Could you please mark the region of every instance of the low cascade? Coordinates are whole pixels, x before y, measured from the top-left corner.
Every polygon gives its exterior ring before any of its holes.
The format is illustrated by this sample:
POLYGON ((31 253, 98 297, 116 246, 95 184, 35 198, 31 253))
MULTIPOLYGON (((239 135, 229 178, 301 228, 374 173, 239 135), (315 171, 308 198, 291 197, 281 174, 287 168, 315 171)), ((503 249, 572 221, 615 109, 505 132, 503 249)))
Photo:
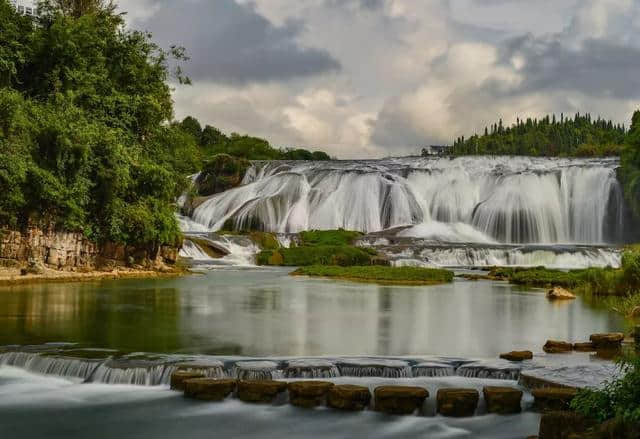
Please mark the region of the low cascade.
POLYGON ((92 375, 101 364, 103 360, 91 360, 63 357, 42 355, 38 353, 20 352, 5 352, 0 355, 0 366, 4 365, 9 366, 18 367, 35 374, 50 375, 68 378, 77 378, 81 380, 86 380, 92 375))
POLYGON ((169 384, 171 375, 178 369, 174 365, 166 364, 160 364, 149 366, 131 364, 107 361, 99 366, 87 381, 93 382, 109 384, 136 385, 141 386, 156 386, 169 384))
POLYGON ((470 378, 499 379, 497 380, 518 380, 522 368, 523 367, 514 363, 506 361, 497 361, 489 362, 480 361, 461 365, 456 371, 456 375, 463 377, 470 378))
POLYGON ((331 378, 340 377, 340 370, 331 362, 325 360, 305 359, 299 359, 297 360, 291 360, 288 362, 283 374, 284 378, 303 378, 310 379, 331 378))
POLYGON ((353 359, 349 360, 341 360, 337 365, 339 369, 341 376, 364 377, 402 378, 407 378, 412 376, 412 371, 411 367, 407 362, 399 360, 373 359, 353 359))
POLYGON ((279 367, 278 363, 270 361, 245 361, 241 362, 237 362, 232 369, 232 376, 241 380, 272 380, 280 378, 283 378, 283 374, 279 367))
POLYGON ((412 373, 413 377, 437 377, 454 376, 456 373, 455 367, 451 364, 432 362, 425 362, 414 365, 412 368, 412 373))
POLYGON ((359 161, 300 162, 255 162, 245 176, 243 186, 212 196, 197 207, 190 220, 197 225, 211 231, 232 227, 237 230, 256 229, 279 233, 296 232, 313 229, 344 229, 374 232, 407 225, 421 226, 413 230, 431 240, 443 242, 570 244, 595 244, 618 243, 625 241, 625 208, 620 185, 615 175, 620 162, 616 159, 574 159, 514 157, 411 158, 359 161))

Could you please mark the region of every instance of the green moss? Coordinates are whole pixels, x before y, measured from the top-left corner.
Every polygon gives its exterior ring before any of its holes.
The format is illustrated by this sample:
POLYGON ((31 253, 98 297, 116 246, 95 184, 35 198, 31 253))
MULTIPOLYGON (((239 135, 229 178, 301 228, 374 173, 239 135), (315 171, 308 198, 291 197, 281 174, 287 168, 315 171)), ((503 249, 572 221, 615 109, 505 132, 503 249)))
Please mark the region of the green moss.
POLYGON ((259 265, 309 266, 310 265, 336 265, 341 266, 364 265, 370 265, 372 255, 366 250, 360 248, 349 246, 298 246, 300 247, 284 248, 276 250, 266 250, 258 254, 257 261, 259 265), (273 264, 272 261, 280 261, 280 255, 282 263, 273 264))
POLYGON ((453 272, 448 270, 411 267, 362 266, 356 266, 346 267, 313 265, 315 266, 302 267, 293 272, 292 275, 301 275, 317 277, 324 277, 385 284, 416 285, 427 285, 453 282, 453 272))
POLYGON ((332 246, 351 245, 358 237, 363 236, 361 232, 338 229, 340 230, 333 230, 321 231, 317 230, 300 232, 301 245, 306 246, 332 246))
POLYGON ((271 233, 254 231, 256 232, 250 232, 249 236, 261 249, 266 250, 276 250, 280 248, 280 245, 275 235, 271 233))

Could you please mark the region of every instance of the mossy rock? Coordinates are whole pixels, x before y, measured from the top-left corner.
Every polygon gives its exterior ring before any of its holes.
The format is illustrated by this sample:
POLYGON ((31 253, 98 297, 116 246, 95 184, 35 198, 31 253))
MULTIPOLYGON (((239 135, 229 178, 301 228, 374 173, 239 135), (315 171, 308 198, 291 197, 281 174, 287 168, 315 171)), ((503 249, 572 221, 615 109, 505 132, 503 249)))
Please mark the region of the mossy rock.
POLYGON ((184 391, 185 389, 185 381, 192 379, 205 378, 204 373, 198 372, 188 371, 184 371, 178 370, 171 375, 170 382, 170 386, 171 390, 184 391))
POLYGON ((520 390, 509 387, 488 386, 483 388, 483 394, 487 407, 487 411, 490 413, 503 414, 501 415, 520 413, 521 411, 521 401, 524 393, 520 390))
POLYGON ((479 392, 474 389, 463 389, 455 388, 445 389, 439 389, 437 393, 437 409, 439 413, 445 416, 456 417, 469 417, 474 415, 479 401, 479 392))
POLYGON ((578 413, 571 411, 553 411, 543 415, 540 422, 539 433, 539 439, 567 439, 574 435, 579 435, 576 437, 581 437, 593 423, 578 413))
POLYGON ((544 352, 552 354, 561 353, 566 353, 571 352, 573 348, 572 344, 564 341, 552 340, 548 340, 543 347, 544 352))
POLYGON ((368 407, 371 399, 371 394, 368 388, 363 386, 349 385, 338 385, 330 388, 327 399, 327 405, 332 408, 350 411, 358 411, 363 410, 368 407))
POLYGON ((546 388, 540 388, 532 390, 532 394, 534 397, 534 407, 539 410, 544 412, 551 411, 561 411, 569 409, 571 401, 577 394, 578 390, 574 388, 562 387, 550 387, 546 388))
POLYGON ((603 334, 593 334, 590 336, 590 340, 593 344, 596 350, 612 350, 619 349, 624 338, 624 333, 605 333, 603 334))
POLYGON ((533 353, 530 351, 513 351, 501 354, 499 358, 515 362, 521 362, 519 361, 529 360, 533 358, 533 353))
POLYGON ((196 379, 189 379, 184 381, 184 395, 189 398, 210 401, 221 401, 234 391, 237 385, 237 381, 232 379, 194 378, 196 379))
POLYGON ((259 246, 262 250, 276 250, 281 247, 275 235, 271 233, 254 231, 249 234, 250 239, 259 246))
POLYGON ((295 406, 306 408, 310 408, 318 406, 324 405, 328 392, 334 385, 333 383, 321 381, 297 381, 288 384, 289 395, 290 403, 295 406))
POLYGON ((248 168, 252 165, 248 160, 231 156, 226 154, 217 154, 205 164, 202 171, 196 180, 195 184, 197 192, 199 196, 210 196, 231 189, 240 185, 248 168))
POLYGON ((421 387, 397 386, 381 386, 374 389, 375 401, 375 409, 384 413, 398 415, 408 415, 413 413, 421 408, 425 400, 429 395, 428 391, 421 387))
POLYGON ((237 395, 239 399, 245 402, 258 403, 269 403, 274 401, 280 393, 284 392, 287 388, 287 383, 280 381, 250 381, 239 381, 237 387, 237 395))

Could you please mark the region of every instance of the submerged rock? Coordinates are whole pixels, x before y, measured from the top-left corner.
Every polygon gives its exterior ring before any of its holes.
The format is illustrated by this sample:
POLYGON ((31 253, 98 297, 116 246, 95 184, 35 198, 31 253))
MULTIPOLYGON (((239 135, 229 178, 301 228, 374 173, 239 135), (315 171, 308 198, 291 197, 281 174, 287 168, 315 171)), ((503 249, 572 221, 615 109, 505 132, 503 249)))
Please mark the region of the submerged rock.
POLYGON ((327 405, 332 408, 344 410, 356 411, 363 410, 368 407, 371 399, 371 393, 367 387, 352 385, 338 385, 330 388, 327 399, 327 405))
POLYGON ((425 389, 420 387, 396 386, 382 386, 376 388, 374 392, 375 398, 375 410, 389 414, 404 415, 413 414, 416 410, 421 408, 425 400, 429 396, 429 392, 425 389))
POLYGON ((523 391, 509 387, 500 387, 488 386, 483 388, 483 394, 487 407, 487 411, 490 413, 505 414, 513 414, 521 412, 521 402, 523 395, 523 391))
POLYGON ((578 435, 583 433, 594 424, 575 412, 571 411, 553 411, 543 415, 540 422, 539 433, 539 439, 567 439, 573 435, 578 435))
POLYGON ((184 391, 185 389, 185 381, 187 380, 199 378, 205 378, 205 376, 202 372, 184 371, 179 370, 171 374, 170 385, 171 390, 184 391))
POLYGON ((454 388, 448 389, 439 389, 437 393, 437 409, 439 413, 445 416, 458 417, 466 417, 473 416, 477 407, 479 399, 479 392, 474 389, 462 389, 454 388))
POLYGON ((233 379, 222 379, 200 378, 186 380, 184 383, 185 388, 184 392, 185 396, 189 398, 210 401, 221 401, 234 391, 237 385, 237 381, 233 379))
POLYGON ((571 300, 577 298, 574 294, 567 290, 561 287, 557 287, 557 286, 547 292, 547 298, 551 300, 571 300))
POLYGON ((318 381, 297 381, 288 384, 289 395, 290 403, 295 406, 309 408, 324 405, 327 394, 334 384, 330 382, 318 381))
POLYGON ((508 353, 504 353, 500 355, 500 358, 503 359, 510 361, 521 361, 528 360, 533 358, 533 353, 530 351, 512 351, 508 353))
POLYGON ((553 354, 556 353, 562 353, 571 352, 573 348, 572 344, 564 341, 548 340, 543 347, 544 352, 553 354))
POLYGON ((246 402, 269 403, 274 401, 278 395, 287 389, 287 383, 280 381, 239 381, 237 385, 237 395, 239 399, 246 402))
POLYGON ((548 388, 540 388, 532 390, 532 394, 534 397, 534 407, 541 411, 558 411, 567 410, 571 402, 577 393, 577 389, 565 387, 550 387, 548 388))

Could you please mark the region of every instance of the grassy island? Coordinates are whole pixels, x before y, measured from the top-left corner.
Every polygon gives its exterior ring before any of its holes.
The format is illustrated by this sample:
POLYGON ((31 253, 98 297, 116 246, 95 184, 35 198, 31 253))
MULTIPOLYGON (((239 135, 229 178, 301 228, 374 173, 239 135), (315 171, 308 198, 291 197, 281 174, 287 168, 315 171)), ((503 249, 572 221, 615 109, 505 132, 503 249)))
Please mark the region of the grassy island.
POLYGON ((323 277, 363 282, 396 285, 432 285, 452 282, 454 276, 452 271, 441 269, 437 269, 413 267, 364 266, 356 266, 346 267, 313 265, 315 266, 302 267, 290 274, 297 276, 323 277))

